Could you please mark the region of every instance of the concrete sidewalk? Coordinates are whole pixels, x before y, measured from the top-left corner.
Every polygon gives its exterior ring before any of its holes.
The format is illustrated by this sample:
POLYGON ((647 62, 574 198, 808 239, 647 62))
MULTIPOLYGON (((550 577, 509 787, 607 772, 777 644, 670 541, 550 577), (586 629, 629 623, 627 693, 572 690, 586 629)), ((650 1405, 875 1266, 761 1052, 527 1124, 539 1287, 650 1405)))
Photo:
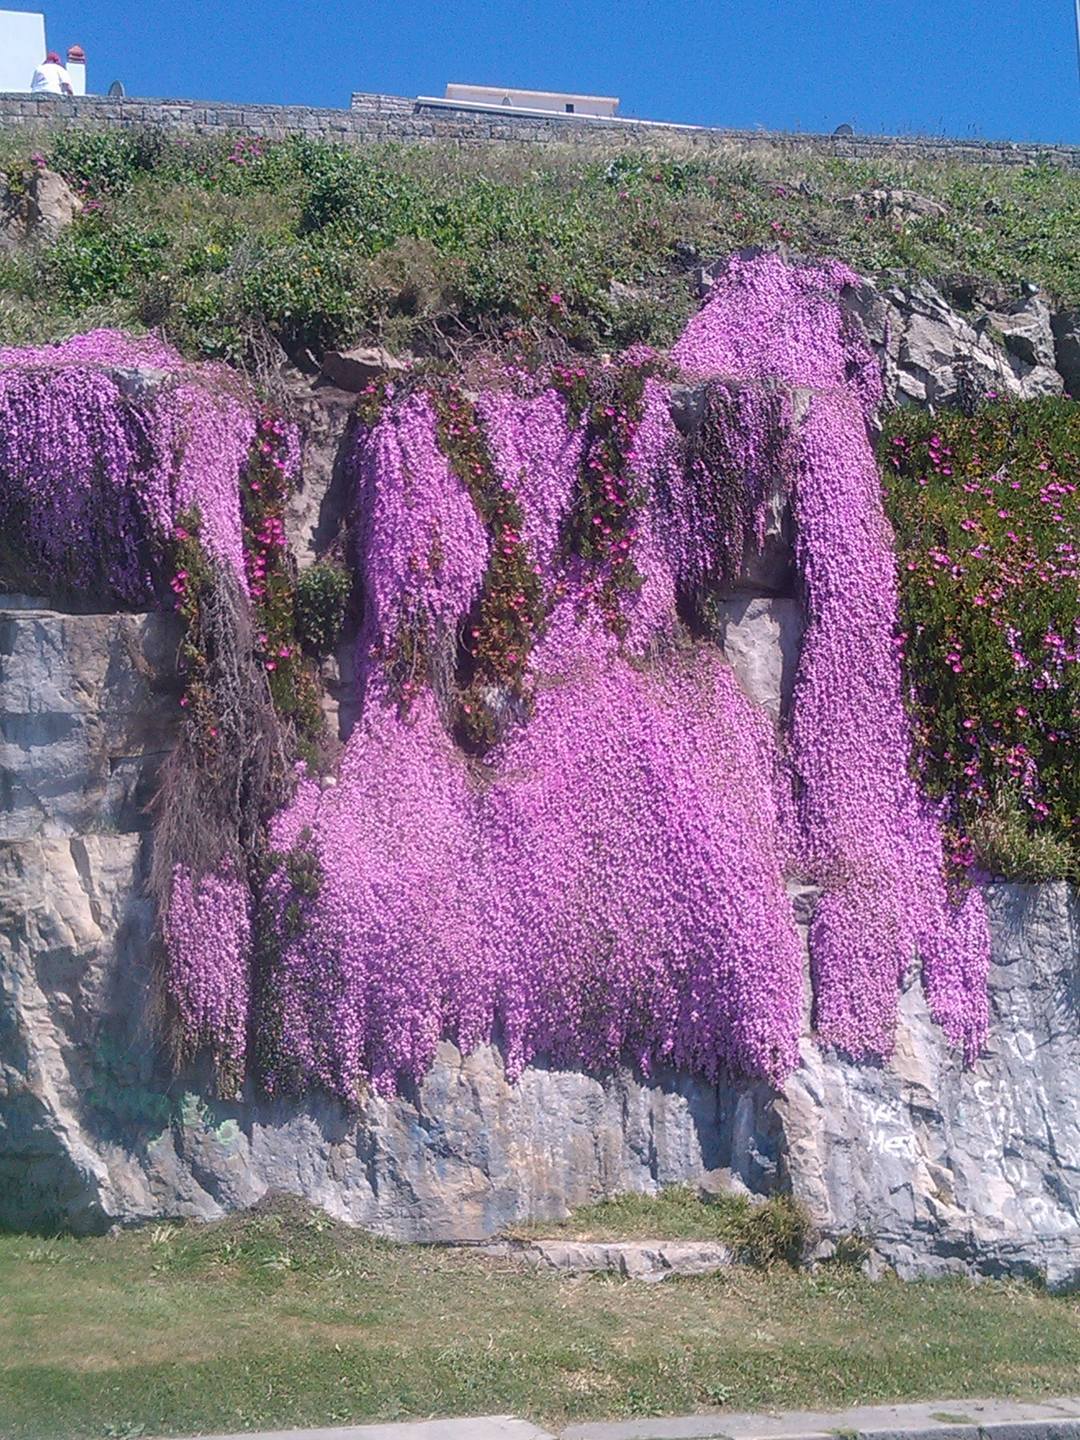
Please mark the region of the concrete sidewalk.
POLYGON ((560 1440, 833 1440, 977 1440, 1080 1440, 1080 1396, 1037 1402, 996 1400, 936 1401, 915 1404, 858 1407, 836 1412, 805 1411, 702 1415, 656 1420, 573 1425, 561 1432, 560 1440))
POLYGON ((267 1432, 244 1432, 236 1434, 198 1437, 198 1440, 555 1440, 552 1436, 529 1422, 506 1416, 497 1416, 324 1428, 267 1432))
POLYGON ((572 1424, 554 1436, 527 1421, 502 1416, 254 1433, 207 1437, 201 1440, 1080 1440, 1080 1396, 1034 1402, 1003 1400, 932 1401, 915 1404, 858 1407, 840 1411, 805 1411, 749 1413, 717 1413, 664 1419, 572 1424))

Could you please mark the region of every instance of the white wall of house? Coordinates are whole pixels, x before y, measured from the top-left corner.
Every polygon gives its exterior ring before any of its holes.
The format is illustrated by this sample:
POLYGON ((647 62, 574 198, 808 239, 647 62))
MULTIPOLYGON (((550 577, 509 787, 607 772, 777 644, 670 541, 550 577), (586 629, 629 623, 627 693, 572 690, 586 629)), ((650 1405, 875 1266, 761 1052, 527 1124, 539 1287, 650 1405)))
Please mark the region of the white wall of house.
POLYGON ((537 91, 457 84, 447 84, 444 99, 469 104, 564 114, 569 113, 604 118, 615 117, 619 103, 619 98, 556 92, 537 91))
POLYGON ((45 19, 42 13, 0 10, 0 93, 29 91, 34 70, 42 61, 46 53, 45 19))

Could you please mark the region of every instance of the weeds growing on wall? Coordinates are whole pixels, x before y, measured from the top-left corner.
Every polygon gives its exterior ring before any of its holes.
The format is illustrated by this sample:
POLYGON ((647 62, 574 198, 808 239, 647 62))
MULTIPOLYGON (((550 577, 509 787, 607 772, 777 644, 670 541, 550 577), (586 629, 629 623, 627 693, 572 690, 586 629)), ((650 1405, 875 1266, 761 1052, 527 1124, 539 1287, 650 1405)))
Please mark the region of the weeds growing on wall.
MULTIPOLYGON (((499 729, 493 696, 502 693, 527 704, 529 693, 526 679, 530 654, 544 615, 544 596, 540 576, 523 540, 523 513, 511 480, 500 478, 495 469, 480 416, 473 404, 454 386, 430 392, 437 419, 437 440, 453 471, 467 491, 489 536, 489 557, 481 588, 466 620, 458 667, 458 725, 468 744, 481 749, 494 743, 499 729)), ((435 551, 430 560, 435 569, 442 563, 435 551)))
POLYGON ((321 658, 331 654, 338 642, 344 625, 352 589, 352 577, 344 566, 332 560, 321 560, 311 565, 297 577, 294 602, 295 632, 301 646, 312 657, 321 658))
POLYGON ((1080 619, 1080 407, 1070 400, 1046 399, 1033 402, 986 404, 970 417, 902 411, 890 418, 880 445, 888 507, 897 536, 901 606, 901 634, 909 709, 915 729, 918 774, 931 793, 945 798, 952 829, 951 861, 960 869, 976 866, 1019 879, 1080 878, 1080 619))
MULTIPOLYGON (((256 655, 265 671, 273 704, 278 715, 292 723, 299 738, 311 745, 323 729, 318 680, 299 637, 301 618, 295 562, 289 553, 285 527, 285 509, 293 480, 295 439, 283 418, 270 414, 262 416, 241 487, 246 572, 254 613, 256 655)), ((321 618, 325 630, 333 624, 333 613, 325 606, 321 618)), ((309 583, 307 594, 310 602, 314 587, 309 583)))

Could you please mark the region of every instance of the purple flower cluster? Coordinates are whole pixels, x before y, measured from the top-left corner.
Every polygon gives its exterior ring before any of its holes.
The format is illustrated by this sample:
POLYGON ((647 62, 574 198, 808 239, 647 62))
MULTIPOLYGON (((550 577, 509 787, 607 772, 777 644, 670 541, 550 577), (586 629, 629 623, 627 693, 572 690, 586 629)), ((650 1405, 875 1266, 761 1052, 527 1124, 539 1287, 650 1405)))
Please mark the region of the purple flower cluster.
POLYGON ((228 1080, 227 1088, 237 1087, 243 1076, 248 1018, 251 929, 249 891, 245 880, 229 868, 194 880, 188 869, 179 866, 174 873, 170 903, 163 927, 169 962, 166 979, 166 995, 177 1016, 186 1054, 193 1054, 204 1044, 213 1051, 220 1075, 228 1080))
POLYGON ((891 1052, 899 981, 917 952, 922 957, 924 981, 934 1017, 972 1059, 986 1035, 989 940, 981 894, 970 889, 956 906, 947 892, 938 820, 909 777, 910 736, 904 713, 898 650, 896 561, 865 421, 878 398, 878 373, 871 354, 845 323, 838 293, 854 278, 840 266, 793 268, 771 255, 751 261, 733 260, 712 301, 692 320, 673 357, 689 369, 785 382, 803 393, 805 413, 795 428, 794 502, 806 623, 789 735, 799 798, 799 835, 805 871, 825 888, 810 934, 816 1025, 823 1038, 859 1055, 891 1052))
MULTIPOLYGON (((897 651, 895 564, 866 425, 877 373, 844 324, 837 291, 851 278, 838 267, 799 271, 769 257, 734 265, 674 353, 687 372, 720 384, 718 449, 742 478, 749 531, 758 529, 777 466, 791 465, 808 625, 788 743, 800 801, 792 805, 775 738, 710 646, 676 646, 675 597, 717 577, 722 517, 704 460, 682 467, 664 384, 648 381, 640 420, 627 434, 629 457, 643 493, 632 554, 642 585, 624 601, 628 627, 620 640, 596 613, 604 576, 560 550, 559 537, 574 496, 581 441, 555 394, 486 393, 477 403, 498 472, 523 504, 525 535, 547 596, 547 622, 530 659, 535 706, 477 769, 453 745, 431 694, 420 694, 406 718, 378 702, 376 685, 331 790, 303 783, 293 809, 277 821, 275 844, 309 833, 324 879, 268 983, 281 1052, 268 1083, 320 1084, 348 1098, 367 1080, 385 1091, 425 1070, 443 1034, 468 1047, 495 1035, 514 1074, 538 1053, 564 1064, 674 1063, 714 1076, 722 1067, 780 1080, 796 1061, 802 994, 800 949, 784 888, 792 868, 824 887, 811 938, 817 1022, 822 1037, 860 1055, 890 1052, 901 976, 919 952, 934 1014, 970 1057, 985 1034, 986 923, 976 890, 955 907, 946 889, 937 820, 910 780, 897 651), (802 391, 805 414, 792 425, 790 396, 802 391)), ((364 669, 376 680, 392 614, 397 625, 420 613, 447 634, 463 624, 487 563, 488 543, 463 486, 438 454, 430 408, 417 396, 389 408, 361 449, 358 471, 364 581, 375 626, 364 669)), ((279 874, 277 903, 296 899, 279 874)))
POLYGON ((171 536, 178 516, 194 507, 200 511, 202 539, 211 555, 231 566, 244 584, 239 482, 254 432, 254 415, 219 369, 189 367, 162 342, 104 330, 35 350, 0 349, 0 522, 26 568, 79 589, 103 588, 122 603, 144 603, 153 595, 155 566, 163 543, 171 536))
MULTIPOLYGON (((596 613, 604 576, 561 551, 558 539, 574 497, 581 438, 553 394, 488 393, 477 404, 499 474, 523 504, 525 534, 547 597, 547 622, 529 661, 536 704, 477 769, 452 744, 431 694, 420 694, 407 718, 378 702, 375 688, 331 790, 303 784, 293 810, 278 820, 278 845, 305 831, 325 877, 268 983, 281 1050, 268 1082, 324 1085, 348 1099, 365 1080, 384 1090, 423 1072, 443 1034, 467 1047, 497 1036, 512 1074, 541 1052, 559 1063, 601 1067, 627 1056, 645 1068, 666 1061, 715 1076, 722 1067, 780 1080, 796 1061, 802 994, 800 949, 784 887, 792 868, 824 889, 810 937, 818 1028, 823 1038, 861 1056, 891 1051, 900 979, 918 952, 934 1014, 970 1058, 986 1033, 987 926, 977 890, 955 905, 946 889, 938 821, 908 776, 909 745, 896 646, 895 562, 865 420, 877 397, 875 364, 844 323, 837 292, 852 278, 839 267, 794 269, 767 257, 733 265, 673 354, 686 372, 716 384, 720 452, 742 480, 748 529, 757 530, 779 466, 790 465, 808 624, 787 747, 800 801, 793 806, 774 736, 709 646, 676 646, 675 597, 718 576, 723 516, 705 459, 681 466, 664 384, 652 379, 624 443, 645 499, 637 512, 633 561, 642 583, 623 603, 628 625, 620 640, 596 613)), ((438 455, 429 407, 416 397, 389 408, 361 449, 358 486, 368 607, 379 620, 364 667, 377 676, 388 613, 400 624, 417 608, 448 634, 463 623, 487 563, 488 543, 465 491, 438 455)), ((278 904, 294 898, 279 874, 278 904)))
MULTIPOLYGON (((389 709, 372 703, 344 755, 337 784, 323 791, 307 780, 273 830, 274 846, 287 849, 308 829, 324 877, 317 897, 303 901, 300 931, 282 947, 267 990, 280 1052, 265 1079, 272 1090, 286 1084, 321 1085, 350 1100, 365 1079, 384 1091, 427 1070, 440 1036, 451 1035, 466 1049, 496 1035, 513 1076, 540 1052, 558 1063, 603 1067, 626 1055, 646 1068, 667 1061, 715 1076, 723 1065, 780 1080, 796 1061, 801 1005, 801 951, 784 890, 773 736, 713 649, 699 646, 644 668, 619 658, 603 626, 577 624, 567 603, 545 641, 578 629, 575 650, 560 647, 561 674, 548 673, 530 722, 514 731, 479 777, 445 732, 430 693, 419 696, 405 724, 389 709)), ((282 871, 274 881, 278 929, 287 903, 295 900, 282 871)))
MULTIPOLYGON (((897 637, 897 567, 867 427, 880 385, 875 359, 845 320, 840 293, 855 278, 840 266, 792 267, 769 255, 732 262, 672 353, 684 379, 704 393, 708 422, 699 442, 679 433, 654 357, 628 357, 591 409, 578 404, 579 372, 549 386, 518 372, 467 406, 409 389, 381 394, 353 454, 355 557, 365 605, 360 659, 363 712, 332 778, 300 776, 292 802, 271 821, 270 846, 287 857, 262 889, 263 965, 253 1015, 267 1088, 320 1086, 351 1102, 365 1083, 385 1093, 424 1073, 444 1035, 467 1049, 494 1038, 513 1076, 535 1057, 598 1069, 620 1061, 759 1075, 778 1085, 797 1062, 803 999, 802 949, 785 886, 796 875, 823 890, 810 935, 816 1026, 824 1039, 860 1056, 891 1051, 900 979, 918 954, 933 1014, 970 1059, 986 1034, 987 927, 980 892, 948 893, 939 818, 911 779, 897 637), (714 645, 689 638, 678 617, 683 602, 729 577, 779 485, 792 493, 806 630, 791 715, 784 735, 746 698, 714 645), (456 743, 448 698, 492 604, 518 604, 514 587, 491 588, 501 544, 532 591, 528 654, 503 656, 526 683, 500 687, 498 669, 478 680, 484 706, 507 717, 481 760, 456 743)), ((57 356, 0 353, 0 505, 21 507, 36 543, 69 553, 101 506, 114 506, 109 563, 118 593, 138 594, 142 546, 197 506, 209 550, 245 577, 237 479, 255 429, 251 416, 228 394, 216 400, 162 348, 102 333, 57 356), (140 408, 127 403, 114 367, 153 362, 170 377, 140 408), (29 394, 59 436, 44 436, 17 408, 29 394)), ((209 1043, 237 1074, 247 1051, 251 913, 245 885, 231 870, 197 879, 178 869, 166 924, 170 994, 191 1044, 209 1043)), ((265 515, 252 554, 280 551, 282 535, 265 515)), ((250 560, 256 595, 264 572, 250 560)))
MULTIPOLYGON (((435 413, 427 396, 416 393, 397 406, 388 407, 381 423, 371 432, 361 434, 354 461, 357 492, 357 554, 365 580, 365 648, 384 661, 396 660, 397 687, 406 702, 413 698, 422 683, 421 664, 401 660, 404 635, 419 637, 418 653, 453 648, 457 627, 479 593, 488 563, 489 540, 471 499, 437 445, 435 413)), ((368 669, 365 677, 381 684, 385 672, 377 666, 368 669)))

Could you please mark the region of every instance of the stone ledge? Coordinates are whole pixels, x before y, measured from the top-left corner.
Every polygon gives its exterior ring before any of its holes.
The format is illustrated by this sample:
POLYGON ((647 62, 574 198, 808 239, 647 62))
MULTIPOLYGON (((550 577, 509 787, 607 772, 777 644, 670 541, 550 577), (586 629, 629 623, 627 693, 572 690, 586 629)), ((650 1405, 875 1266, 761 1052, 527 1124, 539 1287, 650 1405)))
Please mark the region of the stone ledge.
POLYGON ((609 1273, 632 1279, 655 1283, 674 1276, 702 1276, 729 1268, 737 1263, 734 1251, 723 1243, 692 1240, 643 1240, 607 1242, 571 1239, 542 1239, 500 1242, 483 1247, 484 1253, 517 1261, 538 1270, 550 1269, 563 1274, 609 1273))
POLYGON ((44 128, 127 128, 145 126, 191 131, 245 132, 266 135, 313 134, 357 144, 387 138, 403 141, 428 141, 435 135, 465 143, 587 143, 591 140, 636 146, 674 141, 693 146, 809 151, 844 158, 941 159, 964 163, 1009 166, 1047 162, 1080 169, 1080 145, 873 135, 840 136, 721 128, 625 118, 611 120, 555 115, 551 117, 460 109, 443 104, 429 105, 406 97, 356 94, 349 109, 132 97, 120 99, 92 96, 69 99, 20 93, 0 94, 0 128, 40 125, 44 128))

